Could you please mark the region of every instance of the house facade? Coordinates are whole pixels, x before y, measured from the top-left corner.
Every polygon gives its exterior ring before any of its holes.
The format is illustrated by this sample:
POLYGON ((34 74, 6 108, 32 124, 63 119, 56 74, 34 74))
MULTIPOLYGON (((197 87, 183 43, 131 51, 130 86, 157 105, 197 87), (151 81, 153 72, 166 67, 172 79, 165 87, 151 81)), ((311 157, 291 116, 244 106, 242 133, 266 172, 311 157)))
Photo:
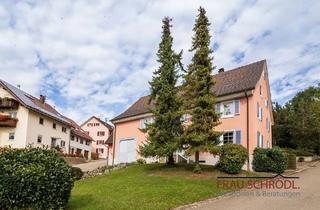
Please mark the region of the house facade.
POLYGON ((81 155, 85 157, 87 159, 91 159, 92 144, 93 140, 76 122, 71 119, 69 119, 67 118, 71 125, 70 140, 70 147, 69 145, 70 150, 69 153, 75 155, 81 155))
POLYGON ((93 116, 92 116, 81 125, 81 128, 94 140, 92 143, 92 152, 94 152, 98 154, 100 158, 107 159, 110 164, 112 163, 113 151, 113 140, 112 142, 113 137, 112 132, 113 134, 113 126, 112 126, 106 122, 97 117, 93 116))
POLYGON ((2 80, 0 80, 0 147, 10 146, 13 148, 23 148, 29 145, 39 147, 50 147, 59 148, 64 153, 69 153, 70 131, 71 126, 69 122, 51 106, 45 102, 45 96, 40 96, 40 98, 36 98, 30 95, 2 80))
MULTIPOLYGON (((215 83, 214 91, 217 97, 216 111, 221 113, 220 124, 215 129, 224 133, 220 138, 220 145, 227 143, 231 143, 240 144, 247 148, 249 154, 248 167, 252 160, 253 150, 257 147, 264 147, 262 148, 272 147, 272 133, 271 126, 273 122, 271 97, 269 83, 267 65, 266 61, 263 60, 227 71, 220 69, 218 74, 212 76, 215 83)), ((148 134, 142 131, 146 124, 152 121, 152 116, 148 109, 153 105, 148 104, 149 96, 144 96, 139 99, 130 107, 127 110, 111 120, 114 125, 114 150, 113 155, 115 164, 123 162, 132 162, 142 157, 139 154, 139 146, 145 143, 148 134)), ((200 163, 212 165, 217 164, 218 158, 208 153, 200 153, 200 163)), ((192 116, 184 115, 182 119, 185 124, 191 123, 192 116)), ((194 156, 187 157, 182 153, 177 154, 189 160, 194 160, 194 156)))

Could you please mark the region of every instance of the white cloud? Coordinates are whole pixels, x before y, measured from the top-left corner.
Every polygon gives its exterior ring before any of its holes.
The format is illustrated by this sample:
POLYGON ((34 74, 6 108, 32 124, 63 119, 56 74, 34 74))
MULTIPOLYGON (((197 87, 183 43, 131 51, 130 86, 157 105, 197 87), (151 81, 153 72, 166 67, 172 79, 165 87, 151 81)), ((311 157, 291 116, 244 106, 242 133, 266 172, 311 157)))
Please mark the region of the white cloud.
POLYGON ((320 24, 318 16, 320 5, 318 1, 301 2, 288 0, 284 1, 271 0, 255 1, 251 0, 205 1, 181 0, 148 1, 91 1, 87 0, 71 1, 37 1, 19 1, 15 3, 8 1, 0 1, 0 77, 14 84, 20 84, 23 89, 33 94, 47 93, 50 99, 62 112, 78 121, 82 121, 91 115, 110 118, 122 111, 140 96, 148 92, 148 81, 157 65, 155 55, 161 35, 161 20, 165 15, 173 18, 173 32, 175 48, 184 50, 183 63, 187 65, 191 56, 189 50, 191 43, 192 29, 199 5, 205 6, 209 18, 212 23, 211 29, 213 40, 220 47, 214 52, 215 59, 214 64, 228 68, 262 59, 268 59, 273 98, 277 100, 286 100, 298 91, 319 81, 320 45, 318 38, 320 31, 320 24), (237 52, 240 56, 238 61, 234 56, 237 52))

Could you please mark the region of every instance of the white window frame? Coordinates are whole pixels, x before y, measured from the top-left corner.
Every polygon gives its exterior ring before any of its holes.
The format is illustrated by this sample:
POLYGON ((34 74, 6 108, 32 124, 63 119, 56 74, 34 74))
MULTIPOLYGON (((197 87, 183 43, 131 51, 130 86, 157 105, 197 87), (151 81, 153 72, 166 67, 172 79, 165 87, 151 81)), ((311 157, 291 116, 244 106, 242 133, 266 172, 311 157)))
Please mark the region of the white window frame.
POLYGON ((61 148, 65 148, 66 144, 66 141, 62 140, 61 139, 60 144, 61 148), (61 144, 64 143, 63 145, 61 144))
POLYGON ((37 144, 42 144, 43 136, 42 135, 38 135, 37 138, 37 144), (38 142, 38 141, 40 137, 40 142, 38 142))
POLYGON ((154 117, 147 117, 140 120, 140 129, 145 129, 147 124, 155 122, 154 121, 154 117))
POLYGON ((9 141, 14 141, 15 139, 15 132, 10 132, 8 138, 9 141), (10 137, 14 136, 13 137, 13 138, 10 137))
POLYGON ((233 132, 233 142, 231 143, 235 144, 236 139, 235 141, 236 136, 235 135, 236 129, 232 129, 230 130, 223 130, 223 133, 220 137, 220 141, 219 145, 224 145, 224 141, 223 137, 225 133, 229 132, 233 132))
MULTIPOLYGON (((220 104, 220 108, 221 118, 227 118, 234 117, 236 115, 235 112, 235 100, 228 100, 230 101, 219 102, 220 104), (231 104, 230 110, 231 108, 231 114, 225 115, 224 112, 225 112, 224 107, 225 104, 231 104)), ((240 103, 239 105, 239 114, 240 112, 240 103)), ((239 115, 238 113, 237 115, 239 115)))

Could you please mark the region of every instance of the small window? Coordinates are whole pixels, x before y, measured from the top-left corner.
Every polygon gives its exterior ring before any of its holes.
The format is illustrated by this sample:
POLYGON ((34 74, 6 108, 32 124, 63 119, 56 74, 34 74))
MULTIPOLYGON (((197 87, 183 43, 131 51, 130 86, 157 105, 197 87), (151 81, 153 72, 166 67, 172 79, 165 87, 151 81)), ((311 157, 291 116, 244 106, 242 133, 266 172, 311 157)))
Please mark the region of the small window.
POLYGON ((65 147, 65 141, 61 140, 60 145, 62 146, 60 147, 65 147))
POLYGON ((62 127, 62 132, 66 133, 67 132, 67 128, 66 127, 62 127))
POLYGON ((265 101, 265 107, 267 108, 269 104, 269 102, 267 98, 265 101))
POLYGON ((223 135, 223 144, 229 143, 233 143, 234 141, 234 132, 232 131, 228 131, 230 132, 225 132, 223 135))
POLYGON ((39 124, 43 125, 44 123, 44 119, 42 118, 39 119, 39 124))
POLYGON ((80 139, 80 144, 83 144, 83 139, 80 139))
POLYGON ((105 136, 105 132, 103 131, 98 131, 97 134, 97 136, 105 136))
POLYGON ((234 114, 233 109, 233 102, 226 102, 228 103, 223 103, 223 115, 226 116, 230 116, 234 114))
POLYGON ((149 117, 147 118, 141 119, 140 122, 140 129, 145 129, 146 128, 146 124, 147 125, 154 122, 154 118, 153 117, 149 117))
POLYGON ((75 138, 72 134, 71 139, 71 141, 74 141, 75 138))
POLYGON ((90 141, 87 141, 86 139, 85 144, 89 146, 90 145, 90 141))
POLYGON ((15 138, 15 133, 9 133, 9 140, 14 140, 15 138))
POLYGON ((262 86, 260 84, 259 91, 261 97, 263 94, 262 86))
POLYGON ((40 135, 39 136, 38 134, 37 141, 38 144, 42 143, 42 136, 40 135))
POLYGON ((17 118, 17 112, 12 112, 10 113, 9 113, 11 118, 17 118))
POLYGON ((53 123, 53 129, 56 129, 56 123, 53 123))

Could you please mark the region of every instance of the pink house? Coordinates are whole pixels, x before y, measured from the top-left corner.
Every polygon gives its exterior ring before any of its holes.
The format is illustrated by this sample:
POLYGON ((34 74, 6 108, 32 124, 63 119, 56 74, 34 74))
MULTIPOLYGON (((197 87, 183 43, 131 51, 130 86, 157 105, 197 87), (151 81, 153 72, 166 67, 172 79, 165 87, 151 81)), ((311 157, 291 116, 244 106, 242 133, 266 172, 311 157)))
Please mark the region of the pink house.
MULTIPOLYGON (((262 148, 272 147, 272 133, 271 126, 273 122, 271 97, 266 60, 256 62, 227 71, 219 68, 219 73, 213 76, 217 98, 216 110, 221 113, 220 124, 216 129, 224 133, 220 139, 220 145, 229 142, 242 145, 248 149, 250 161, 251 163, 253 150, 257 147, 264 147, 262 148)), ((114 124, 113 152, 114 164, 125 162, 131 162, 141 158, 139 154, 139 146, 145 142, 147 134, 141 131, 148 122, 152 121, 152 116, 149 111, 150 105, 148 105, 148 96, 144 96, 139 99, 125 111, 110 121, 114 124)), ((218 158, 203 152, 200 156, 200 161, 204 164, 214 165, 218 160, 218 158)), ((194 157, 187 157, 182 153, 175 154, 189 160, 194 160, 194 157)), ((185 123, 190 122, 190 116, 182 116, 185 123)))
POLYGON ((92 152, 97 153, 99 154, 99 158, 107 159, 110 164, 112 163, 113 149, 113 128, 111 125, 97 117, 93 116, 92 116, 81 125, 81 128, 94 140, 92 144, 92 152))

